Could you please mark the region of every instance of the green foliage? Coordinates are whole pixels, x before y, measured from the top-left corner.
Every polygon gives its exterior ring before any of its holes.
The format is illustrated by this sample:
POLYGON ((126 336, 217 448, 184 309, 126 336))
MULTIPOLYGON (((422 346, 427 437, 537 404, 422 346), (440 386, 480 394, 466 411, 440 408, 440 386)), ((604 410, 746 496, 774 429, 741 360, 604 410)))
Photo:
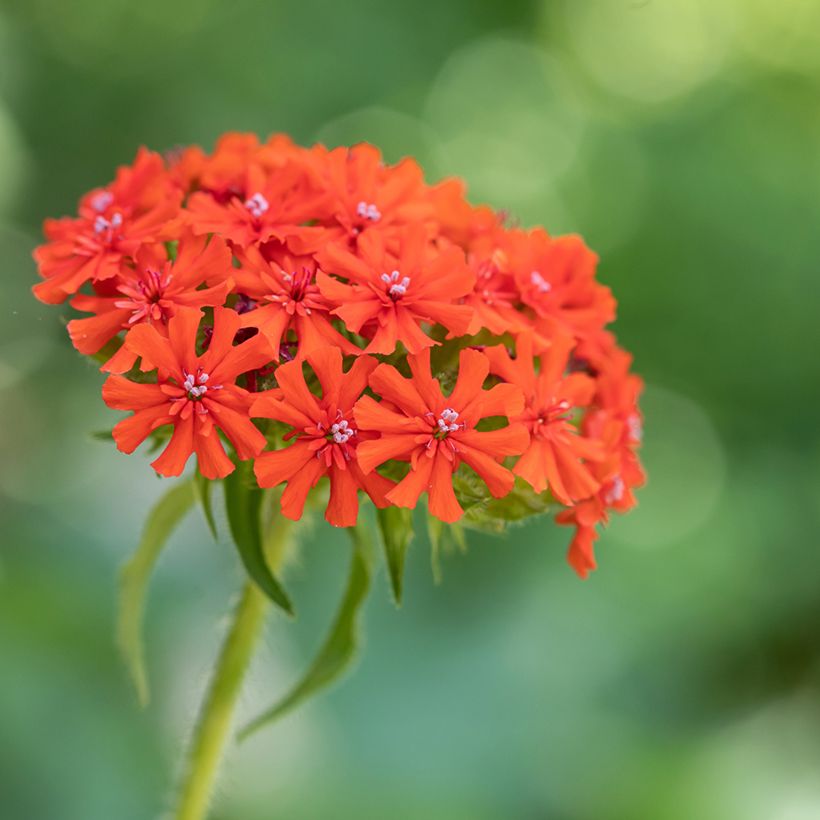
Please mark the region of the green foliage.
POLYGON ((360 619, 361 607, 370 589, 373 564, 373 549, 366 530, 367 524, 360 524, 348 530, 353 542, 349 575, 343 598, 329 632, 306 673, 285 695, 264 712, 245 726, 239 733, 239 738, 244 739, 252 733, 282 716, 307 699, 332 683, 348 668, 355 657, 360 643, 360 619))
POLYGON ((195 500, 195 491, 192 481, 185 481, 174 486, 162 497, 149 514, 140 542, 134 554, 121 570, 117 633, 117 642, 133 681, 141 705, 146 706, 150 697, 148 680, 144 659, 144 643, 142 635, 142 625, 146 592, 152 570, 168 538, 190 509, 195 500))
POLYGON ((384 509, 376 509, 377 521, 386 560, 393 598, 397 606, 401 605, 403 590, 403 578, 406 552, 414 536, 412 510, 398 507, 389 507, 384 509))
POLYGON ((289 597, 280 583, 271 571, 266 560, 262 528, 261 511, 264 494, 257 484, 253 472, 251 461, 238 462, 237 469, 224 480, 224 488, 227 518, 231 534, 241 559, 249 576, 276 605, 290 615, 295 613, 289 597))
POLYGON ((442 580, 441 557, 442 553, 458 550, 463 553, 467 548, 466 537, 463 526, 460 522, 448 524, 429 514, 427 514, 427 527, 431 548, 431 567, 435 583, 440 584, 442 580))
POLYGON ((484 483, 470 471, 462 468, 454 476, 454 486, 457 497, 465 510, 462 522, 465 527, 493 533, 501 533, 512 523, 518 523, 527 518, 548 512, 553 505, 553 499, 549 492, 537 493, 522 479, 517 477, 512 492, 499 500, 490 495, 484 483))
POLYGON ((214 517, 211 494, 215 482, 205 478, 198 470, 194 477, 194 486, 196 493, 197 499, 202 509, 204 517, 214 540, 218 540, 218 533, 214 517))

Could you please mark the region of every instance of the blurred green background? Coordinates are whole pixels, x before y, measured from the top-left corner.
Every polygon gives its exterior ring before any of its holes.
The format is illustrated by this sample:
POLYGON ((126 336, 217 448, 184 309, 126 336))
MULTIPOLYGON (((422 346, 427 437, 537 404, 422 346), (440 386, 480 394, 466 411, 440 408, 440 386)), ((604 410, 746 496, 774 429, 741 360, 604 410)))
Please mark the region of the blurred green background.
MULTIPOLYGON (((635 513, 614 523, 599 542, 600 571, 581 583, 563 563, 569 531, 540 520, 501 539, 474 537, 468 555, 445 560, 443 586, 433 585, 425 539, 411 549, 404 608, 393 609, 382 572, 366 612, 367 647, 355 677, 230 753, 213 818, 224 820, 283 818, 649 820, 807 820, 820 818, 820 444, 817 421, 820 404, 820 4, 812 0, 569 0, 561 2, 262 2, 251 0, 5 0, 0 6, 0 508, 0 816, 9 820, 125 820, 157 817, 168 804, 178 759, 241 575, 227 543, 214 544, 195 515, 176 534, 154 578, 147 627, 155 698, 147 712, 139 711, 112 643, 116 573, 135 541, 146 511, 163 489, 142 455, 128 459, 87 435, 114 421, 99 399, 100 376, 71 350, 62 325, 70 311, 40 306, 29 295, 41 219, 72 212, 80 193, 103 182, 144 143, 159 150, 194 141, 208 147, 223 130, 286 131, 302 142, 376 142, 392 160, 410 152, 421 160, 431 181, 454 172, 467 178, 474 201, 486 201, 555 232, 580 231, 601 255, 600 275, 621 302, 616 331, 647 381, 645 458, 650 477, 635 513)), ((342 587, 347 551, 341 536, 322 527, 309 539, 287 576, 302 616, 294 625, 274 617, 240 707, 248 717, 291 683, 319 640, 342 587)))

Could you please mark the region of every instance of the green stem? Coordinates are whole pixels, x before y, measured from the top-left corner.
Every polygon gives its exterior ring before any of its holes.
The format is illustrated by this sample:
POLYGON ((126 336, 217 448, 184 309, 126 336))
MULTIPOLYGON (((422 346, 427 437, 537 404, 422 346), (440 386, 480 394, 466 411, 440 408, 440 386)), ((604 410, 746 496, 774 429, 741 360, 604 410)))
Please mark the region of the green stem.
POLYGON ((224 642, 200 716, 189 752, 186 770, 175 816, 176 820, 203 820, 206 816, 217 773, 223 754, 239 692, 269 605, 268 600, 252 581, 247 581, 235 611, 230 631, 224 642))

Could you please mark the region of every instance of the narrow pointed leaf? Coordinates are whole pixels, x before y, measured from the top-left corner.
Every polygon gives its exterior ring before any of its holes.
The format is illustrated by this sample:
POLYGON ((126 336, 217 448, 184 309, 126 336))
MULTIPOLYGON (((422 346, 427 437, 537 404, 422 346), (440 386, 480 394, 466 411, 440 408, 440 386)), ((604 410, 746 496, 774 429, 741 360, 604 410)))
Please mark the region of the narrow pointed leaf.
POLYGON ((240 731, 239 738, 244 739, 257 730, 279 718, 336 680, 349 666, 356 655, 360 642, 360 610, 371 585, 372 567, 372 547, 363 528, 350 528, 353 545, 349 575, 344 595, 330 630, 313 661, 304 676, 279 700, 240 731))
POLYGON ((442 581, 441 556, 443 552, 451 552, 457 549, 462 552, 466 552, 467 545, 463 527, 460 523, 446 524, 434 516, 428 514, 427 519, 428 536, 430 540, 431 550, 431 566, 434 582, 439 585, 442 581))
POLYGON ((197 497, 203 512, 206 522, 214 540, 218 540, 218 534, 214 517, 211 493, 214 482, 204 477, 201 473, 197 471, 194 477, 194 485, 197 497))
POLYGON ((377 519, 386 561, 394 600, 397 606, 401 605, 403 589, 403 580, 406 552, 414 536, 412 517, 412 510, 398 507, 391 507, 384 509, 377 509, 377 519))
POLYGON ((224 486, 227 518, 232 537, 247 573, 263 592, 279 607, 291 616, 295 613, 289 597, 280 583, 271 571, 265 556, 262 530, 261 511, 263 492, 256 483, 250 460, 238 464, 236 470, 224 480, 224 486))
POLYGON ((120 588, 117 630, 117 642, 135 686, 140 704, 144 706, 148 703, 150 696, 147 673, 145 668, 142 626, 146 592, 152 570, 168 538, 190 509, 196 499, 192 481, 186 481, 172 487, 157 503, 148 516, 140 542, 135 552, 122 569, 120 577, 120 588))

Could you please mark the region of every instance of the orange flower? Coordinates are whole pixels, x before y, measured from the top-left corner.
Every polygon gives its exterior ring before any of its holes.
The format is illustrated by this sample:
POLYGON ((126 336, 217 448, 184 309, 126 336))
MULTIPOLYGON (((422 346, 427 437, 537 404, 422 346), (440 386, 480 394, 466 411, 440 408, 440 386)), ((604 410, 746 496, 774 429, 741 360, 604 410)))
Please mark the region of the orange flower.
POLYGON ((159 426, 174 425, 171 439, 162 453, 151 465, 164 476, 179 476, 191 454, 196 452, 200 473, 211 480, 221 478, 234 471, 234 465, 225 452, 217 431, 225 434, 241 460, 255 457, 265 446, 265 438, 247 416, 252 396, 236 384, 238 376, 270 362, 268 342, 258 335, 234 347, 233 341, 240 326, 239 315, 230 309, 215 308, 213 332, 208 349, 201 355, 197 355, 196 342, 202 311, 182 306, 169 321, 167 338, 150 324, 142 324, 130 330, 125 343, 133 354, 152 362, 158 369, 157 383, 139 384, 117 375, 110 376, 103 386, 103 399, 110 408, 135 411, 133 415, 119 422, 113 429, 114 441, 122 452, 131 453, 159 426))
POLYGON ((444 521, 453 523, 464 513, 453 491, 452 476, 462 462, 477 473, 495 497, 503 497, 513 488, 513 474, 499 463, 505 456, 521 454, 530 439, 524 425, 516 423, 491 431, 478 431, 477 426, 482 419, 497 416, 513 417, 522 412, 523 398, 520 388, 511 384, 501 384, 486 390, 481 389, 489 371, 489 361, 483 353, 468 349, 461 351, 457 383, 449 396, 443 395, 439 382, 431 376, 429 351, 408 358, 413 378, 404 378, 392 365, 380 364, 370 377, 370 386, 384 400, 380 403, 365 395, 357 404, 353 414, 359 429, 378 433, 378 438, 360 443, 358 453, 360 467, 367 473, 391 459, 410 462, 410 472, 387 496, 387 500, 400 507, 415 507, 422 492, 428 492, 430 513, 444 521))
POLYGON ((454 246, 438 252, 429 242, 423 229, 418 226, 401 231, 398 257, 388 253, 382 234, 375 232, 364 233, 360 238, 356 255, 334 244, 316 255, 322 270, 344 278, 346 283, 320 272, 316 277, 321 293, 338 306, 332 312, 340 317, 351 331, 370 338, 366 353, 392 354, 399 340, 413 354, 437 343, 422 330, 421 325, 426 323, 443 325, 453 336, 463 335, 469 326, 473 309, 457 302, 473 289, 475 276, 465 265, 463 252, 454 246))
POLYGON ((224 201, 208 192, 198 192, 191 195, 187 204, 188 220, 194 232, 198 234, 216 233, 240 248, 275 240, 283 242, 307 229, 301 225, 323 213, 327 194, 312 187, 312 182, 301 163, 290 162, 270 175, 255 163, 248 167, 240 193, 229 192, 230 198, 224 201))
POLYGON ((354 251, 360 237, 366 233, 381 232, 389 245, 401 227, 411 224, 432 226, 434 213, 420 167, 413 159, 405 158, 395 165, 388 166, 383 163, 381 152, 374 146, 363 143, 349 148, 339 147, 329 151, 323 146, 314 146, 309 155, 314 174, 329 194, 328 215, 320 225, 307 229, 292 244, 294 249, 301 253, 318 251, 331 242, 337 242, 354 251))
MULTIPOLYGON (((474 309, 473 320, 468 330, 469 334, 474 335, 485 329, 498 336, 508 333, 515 335, 532 330, 532 322, 522 309, 521 298, 516 280, 511 269, 506 248, 508 233, 500 227, 493 231, 483 233, 470 243, 467 256, 469 265, 476 273, 476 281, 474 289, 464 301, 474 309)), ((539 344, 540 350, 544 344, 539 344)))
POLYGON ((583 579, 595 567, 594 544, 598 537, 598 525, 607 523, 610 509, 624 513, 636 505, 634 489, 644 484, 645 476, 637 454, 642 438, 642 418, 637 404, 643 383, 639 377, 629 372, 631 356, 618 348, 610 337, 606 353, 598 356, 598 349, 587 349, 590 359, 587 364, 596 375, 596 392, 593 409, 584 417, 583 428, 585 434, 600 439, 604 449, 604 457, 588 465, 600 486, 595 495, 556 515, 556 523, 575 527, 576 531, 568 552, 568 561, 583 579))
POLYGON ((275 372, 279 388, 257 396, 251 408, 251 416, 271 418, 289 425, 293 429, 285 438, 295 438, 295 442, 286 448, 262 453, 255 461, 255 470, 259 486, 272 487, 287 481, 281 500, 281 514, 296 521, 301 517, 307 494, 324 475, 330 479, 330 496, 325 517, 334 526, 354 526, 358 515, 358 489, 364 490, 378 507, 389 506, 384 494, 395 485, 376 473, 365 474, 359 466, 357 452, 362 438, 353 420, 353 406, 366 387, 368 376, 378 363, 369 356, 358 356, 348 372, 343 372, 341 351, 337 348, 326 346, 308 353, 307 360, 317 377, 322 389, 321 399, 308 390, 300 361, 282 364, 275 372))
POLYGON ((493 233, 502 227, 503 214, 497 213, 487 205, 473 206, 467 201, 466 186, 463 180, 456 178, 448 178, 430 188, 428 194, 434 210, 435 219, 442 237, 457 244, 466 250, 478 239, 493 233))
POLYGON ((580 338, 596 332, 615 318, 615 301, 609 289, 597 282, 595 274, 598 257, 585 244, 581 238, 574 235, 552 238, 541 227, 528 232, 517 230, 508 232, 509 259, 523 303, 533 309, 537 318, 536 327, 544 336, 549 336, 553 324, 580 338))
POLYGON ((138 153, 133 167, 125 166, 119 169, 116 179, 109 187, 95 189, 81 199, 78 217, 45 221, 44 231, 49 242, 35 249, 34 256, 44 281, 34 286, 33 291, 38 300, 48 303, 60 303, 76 292, 88 281, 99 282, 113 278, 122 270, 124 261, 133 256, 142 244, 172 238, 182 193, 167 177, 162 157, 143 148, 138 153))
MULTIPOLYGON (((262 141, 253 134, 230 132, 209 153, 195 146, 170 151, 165 158, 141 148, 132 164, 119 169, 113 182, 82 197, 77 217, 45 222, 46 243, 34 251, 41 279, 33 291, 43 302, 64 302, 84 314, 68 323, 70 339, 80 352, 93 357, 123 341, 101 370, 133 378, 110 377, 103 392, 110 405, 135 412, 114 428, 119 448, 131 453, 159 425, 172 425, 170 443, 154 464, 163 474, 178 474, 194 451, 205 476, 225 476, 235 461, 256 456, 265 441, 251 420, 250 409, 271 419, 271 437, 289 424, 288 447, 264 454, 256 465, 260 483, 286 483, 281 506, 289 517, 299 517, 308 494, 324 475, 331 486, 327 520, 345 526, 356 520, 361 488, 379 505, 414 506, 425 491, 432 514, 451 522, 463 513, 456 496, 463 474, 453 477, 462 464, 476 472, 497 498, 509 493, 518 477, 565 507, 557 522, 576 527, 568 559, 581 575, 594 568, 593 540, 611 512, 631 509, 644 476, 638 453, 641 419, 637 401, 642 384, 606 325, 615 318, 615 300, 596 277, 597 257, 578 236, 551 237, 545 230, 509 227, 506 213, 468 202, 464 181, 452 178, 429 186, 414 159, 388 164, 374 145, 302 148, 282 133, 262 141), (457 385, 447 397, 429 370, 434 345, 445 383, 457 385), (513 339, 518 352, 483 345, 513 339), (341 367, 344 355, 357 357, 347 373, 341 367)), ((509 511, 503 502, 483 511, 501 528, 509 511)))
POLYGON ((502 345, 485 350, 493 372, 506 381, 519 386, 524 393, 525 405, 523 412, 512 418, 525 424, 530 434, 529 445, 512 470, 529 483, 537 493, 549 488, 557 500, 566 505, 587 497, 598 491, 599 485, 585 464, 585 459, 600 459, 604 455, 600 443, 580 435, 571 421, 573 410, 588 406, 595 392, 595 382, 585 374, 573 373, 564 376, 573 342, 571 337, 559 333, 553 335, 551 347, 540 358, 540 370, 536 372, 531 336, 524 334, 517 339, 517 359, 512 359, 502 345))
MULTIPOLYGON (((224 241, 218 238, 196 237, 188 233, 180 239, 175 260, 169 260, 164 245, 144 245, 137 251, 135 269, 125 269, 115 280, 116 296, 106 296, 79 294, 70 302, 73 308, 96 315, 87 318, 72 320, 68 325, 68 332, 76 349, 86 355, 93 355, 120 332, 145 322, 158 326, 164 334, 167 323, 180 306, 197 307, 224 305, 233 285, 230 275, 232 271, 231 254, 224 241)), ((103 371, 121 373, 131 369, 137 357, 124 345, 103 367, 103 371)), ((143 362, 143 369, 152 369, 150 363, 143 362)))
POLYGON ((316 282, 316 263, 312 256, 295 257, 287 253, 278 253, 278 261, 267 261, 258 248, 250 247, 241 255, 242 268, 234 271, 237 290, 253 302, 242 314, 242 327, 256 327, 270 342, 275 359, 279 360, 281 347, 291 335, 299 357, 303 357, 315 350, 329 344, 337 346, 346 354, 357 354, 360 350, 332 326, 330 311, 334 306, 320 292, 316 282))

